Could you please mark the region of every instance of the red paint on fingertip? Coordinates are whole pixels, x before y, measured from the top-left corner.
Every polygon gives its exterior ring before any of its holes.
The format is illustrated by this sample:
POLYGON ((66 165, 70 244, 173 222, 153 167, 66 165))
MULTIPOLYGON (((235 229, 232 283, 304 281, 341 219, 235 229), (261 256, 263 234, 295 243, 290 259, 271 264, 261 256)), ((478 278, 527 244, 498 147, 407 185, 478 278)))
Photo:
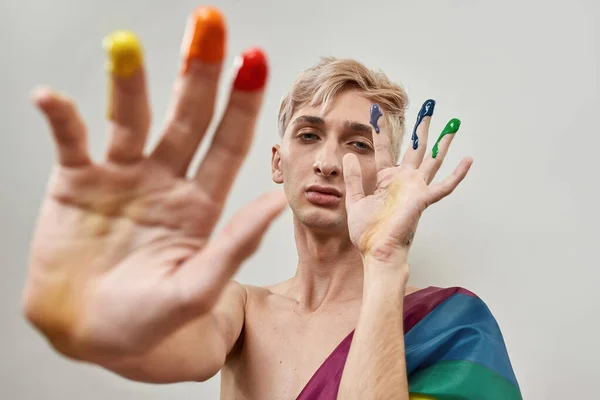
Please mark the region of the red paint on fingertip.
POLYGON ((241 62, 234 84, 234 89, 242 91, 253 91, 261 89, 265 86, 268 74, 268 65, 266 56, 263 51, 257 48, 252 48, 247 50, 240 56, 241 62))

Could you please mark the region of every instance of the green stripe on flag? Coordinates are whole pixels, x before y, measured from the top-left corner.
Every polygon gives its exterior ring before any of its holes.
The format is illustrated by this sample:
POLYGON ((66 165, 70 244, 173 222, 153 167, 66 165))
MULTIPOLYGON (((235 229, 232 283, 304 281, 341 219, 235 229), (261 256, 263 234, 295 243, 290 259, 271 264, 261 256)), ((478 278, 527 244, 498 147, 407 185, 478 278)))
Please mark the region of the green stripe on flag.
POLYGON ((409 392, 431 396, 437 400, 523 400, 518 388, 505 378, 491 370, 479 364, 467 361, 441 361, 427 368, 413 372, 409 377, 409 392))

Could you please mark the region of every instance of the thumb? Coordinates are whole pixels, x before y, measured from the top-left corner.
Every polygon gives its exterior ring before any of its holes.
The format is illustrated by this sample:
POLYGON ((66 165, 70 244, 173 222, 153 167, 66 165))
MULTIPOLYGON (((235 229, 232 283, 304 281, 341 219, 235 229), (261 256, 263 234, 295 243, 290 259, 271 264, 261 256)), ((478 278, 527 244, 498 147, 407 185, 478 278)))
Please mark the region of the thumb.
POLYGON ((200 253, 186 261, 181 270, 182 287, 187 287, 185 296, 191 301, 201 303, 205 306, 216 301, 221 291, 240 267, 242 263, 256 251, 264 235, 271 224, 281 213, 287 204, 286 196, 280 192, 271 192, 263 195, 246 206, 235 215, 231 219, 220 234, 210 242, 200 253))
POLYGON ((241 262, 252 255, 257 249, 263 237, 270 225, 274 220, 283 210, 287 204, 287 200, 283 192, 271 192, 263 195, 246 206, 241 211, 234 215, 216 239, 217 246, 223 254, 234 261, 241 262))
POLYGON ((343 157, 343 174, 346 191, 346 206, 347 208, 352 204, 360 200, 365 197, 362 179, 362 173, 359 161, 354 154, 348 153, 343 157))

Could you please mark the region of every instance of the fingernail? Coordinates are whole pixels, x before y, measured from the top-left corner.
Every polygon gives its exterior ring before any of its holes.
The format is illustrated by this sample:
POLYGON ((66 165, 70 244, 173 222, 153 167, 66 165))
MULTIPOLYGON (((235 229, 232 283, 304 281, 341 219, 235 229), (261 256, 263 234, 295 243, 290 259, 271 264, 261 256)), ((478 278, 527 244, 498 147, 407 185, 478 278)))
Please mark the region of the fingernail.
POLYGON ((383 115, 380 106, 377 104, 372 104, 370 108, 370 123, 373 127, 376 133, 380 133, 380 127, 379 129, 378 122, 379 118, 383 115))
POLYGON ((414 128, 412 137, 413 145, 413 149, 416 150, 419 144, 419 139, 417 133, 417 128, 421 123, 424 117, 428 116, 432 117, 436 103, 434 99, 429 99, 424 102, 418 115, 416 123, 414 128))
POLYGON ((49 87, 45 86, 35 86, 30 92, 30 93, 29 97, 35 102, 43 101, 47 99, 52 95, 52 91, 49 87))
POLYGON ((236 62, 239 66, 234 84, 234 89, 242 91, 253 91, 261 89, 264 87, 268 76, 268 64, 266 56, 263 51, 257 48, 252 48, 245 51, 242 55, 237 58, 236 62))
POLYGON ((455 134, 459 129, 462 122, 458 119, 453 117, 446 125, 444 129, 438 138, 432 150, 432 158, 436 158, 439 151, 439 143, 445 135, 450 134, 455 134))
POLYGON ((103 39, 103 47, 106 52, 108 57, 107 68, 110 73, 118 77, 127 78, 134 74, 140 67, 143 62, 143 54, 141 45, 138 39, 134 33, 127 31, 116 31, 103 39))
POLYGON ((226 31, 226 27, 224 19, 220 11, 213 7, 198 7, 189 18, 186 33, 183 41, 181 50, 184 58, 184 73, 188 68, 189 62, 194 59, 209 63, 215 63, 220 62, 224 59, 225 53, 226 31))

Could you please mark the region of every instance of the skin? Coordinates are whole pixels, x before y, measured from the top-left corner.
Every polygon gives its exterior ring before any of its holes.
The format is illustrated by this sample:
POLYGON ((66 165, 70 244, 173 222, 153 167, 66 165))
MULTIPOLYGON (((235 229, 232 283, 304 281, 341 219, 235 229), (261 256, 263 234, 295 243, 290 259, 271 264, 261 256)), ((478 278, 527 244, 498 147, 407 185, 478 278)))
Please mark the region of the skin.
MULTIPOLYGON (((363 281, 363 261, 360 253, 350 240, 344 196, 336 205, 328 207, 317 206, 307 201, 306 188, 312 184, 332 186, 345 193, 342 162, 345 154, 355 154, 363 169, 363 182, 366 190, 374 192, 377 173, 372 135, 369 123, 369 101, 357 92, 345 92, 334 99, 327 113, 316 107, 303 107, 296 111, 291 120, 305 116, 320 117, 326 123, 302 122, 289 125, 280 143, 272 148, 272 175, 274 182, 282 184, 293 214, 295 235, 299 258, 295 276, 285 282, 265 288, 248 287, 243 344, 231 354, 223 371, 222 398, 295 398, 319 366, 336 346, 356 325, 359 315, 363 281), (367 127, 366 132, 349 130, 345 126, 346 121, 358 122, 367 127)), ((382 132, 389 135, 388 127, 381 123, 382 132)), ((416 290, 411 287, 408 292, 416 290)))
POLYGON ((323 119, 289 124, 281 142, 272 149, 272 178, 283 186, 283 192, 267 193, 239 211, 221 232, 213 232, 238 170, 250 147, 264 89, 249 92, 232 89, 227 109, 207 153, 195 172, 188 167, 211 121, 221 63, 185 60, 186 72, 177 78, 173 105, 156 148, 143 152, 151 120, 143 66, 129 77, 113 76, 112 126, 106 156, 93 163, 87 149, 87 131, 72 100, 48 88, 38 88, 32 98, 47 119, 56 144, 57 159, 39 215, 31 248, 28 274, 23 293, 23 311, 28 320, 58 352, 72 359, 97 364, 129 379, 155 383, 203 381, 222 371, 222 399, 294 398, 331 351, 353 329, 357 329, 340 388, 340 399, 379 398, 400 393, 399 399, 408 399, 404 364, 393 361, 403 359, 403 337, 384 327, 402 326, 402 298, 417 289, 407 285, 409 269, 406 259, 420 216, 427 206, 450 194, 466 174, 472 161, 466 158, 449 178, 430 185, 455 135, 448 135, 440 141, 438 158, 424 157, 429 118, 420 123, 420 149, 407 152, 399 167, 392 162, 389 127, 380 119, 381 133, 375 135, 369 127, 370 100, 354 90, 339 94, 328 109, 302 107, 291 117, 311 116, 323 119), (257 248, 264 233, 287 204, 293 213, 298 259, 296 275, 285 282, 263 288, 241 285, 231 279, 240 266, 257 248), (326 207, 309 202, 305 190, 311 183, 335 187, 342 193, 338 202, 326 207))

